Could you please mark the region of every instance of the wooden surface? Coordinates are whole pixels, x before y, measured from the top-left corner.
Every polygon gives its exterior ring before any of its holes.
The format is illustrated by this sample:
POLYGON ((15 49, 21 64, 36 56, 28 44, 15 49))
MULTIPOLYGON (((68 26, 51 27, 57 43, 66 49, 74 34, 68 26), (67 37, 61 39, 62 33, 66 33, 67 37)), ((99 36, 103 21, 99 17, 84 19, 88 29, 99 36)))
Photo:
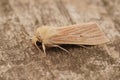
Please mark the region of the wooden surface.
POLYGON ((0 80, 120 80, 120 0, 0 0, 0 80), (40 54, 36 48, 31 44, 31 39, 30 39, 34 34, 35 29, 43 25, 54 26, 64 26, 74 24, 79 24, 83 22, 96 22, 100 25, 102 30, 104 31, 107 37, 112 41, 105 45, 95 46, 86 46, 88 49, 76 46, 67 45, 63 47, 70 51, 70 53, 69 54, 57 48, 48 49, 47 52, 47 56, 46 58, 42 58, 40 54))

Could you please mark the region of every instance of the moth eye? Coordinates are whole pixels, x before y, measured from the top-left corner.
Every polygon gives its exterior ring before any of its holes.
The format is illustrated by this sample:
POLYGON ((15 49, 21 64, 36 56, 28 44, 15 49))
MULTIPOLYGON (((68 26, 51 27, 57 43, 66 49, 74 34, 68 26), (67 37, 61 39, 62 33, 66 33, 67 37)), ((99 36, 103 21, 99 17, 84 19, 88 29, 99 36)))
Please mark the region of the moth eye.
POLYGON ((42 42, 36 41, 37 46, 41 46, 42 44, 42 42))

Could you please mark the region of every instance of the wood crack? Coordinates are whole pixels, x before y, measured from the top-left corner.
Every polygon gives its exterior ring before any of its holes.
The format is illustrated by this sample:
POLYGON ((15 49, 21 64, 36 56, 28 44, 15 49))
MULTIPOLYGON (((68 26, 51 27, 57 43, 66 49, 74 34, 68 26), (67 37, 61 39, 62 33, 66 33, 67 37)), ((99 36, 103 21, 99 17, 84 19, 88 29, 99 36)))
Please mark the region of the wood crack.
POLYGON ((71 24, 75 24, 75 23, 70 15, 68 11, 65 7, 63 2, 61 1, 63 0, 55 0, 57 6, 62 15, 65 16, 69 23, 70 21, 71 24))

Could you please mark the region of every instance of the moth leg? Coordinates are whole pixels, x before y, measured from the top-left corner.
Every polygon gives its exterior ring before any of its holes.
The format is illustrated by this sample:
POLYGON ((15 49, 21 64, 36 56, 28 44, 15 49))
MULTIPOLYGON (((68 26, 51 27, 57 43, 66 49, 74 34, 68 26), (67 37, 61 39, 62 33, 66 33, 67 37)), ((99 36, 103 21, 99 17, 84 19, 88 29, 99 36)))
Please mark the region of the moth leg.
POLYGON ((46 56, 46 49, 44 43, 42 43, 43 52, 45 53, 46 56))
POLYGON ((42 52, 40 48, 38 47, 36 43, 35 42, 35 47, 41 52, 42 52))
POLYGON ((80 46, 87 49, 87 47, 83 45, 78 45, 80 46))
POLYGON ((81 47, 86 48, 84 49, 89 49, 89 48, 83 45, 78 45, 81 47))
POLYGON ((71 53, 69 51, 62 47, 58 45, 52 45, 53 47, 57 47, 68 53, 71 53))

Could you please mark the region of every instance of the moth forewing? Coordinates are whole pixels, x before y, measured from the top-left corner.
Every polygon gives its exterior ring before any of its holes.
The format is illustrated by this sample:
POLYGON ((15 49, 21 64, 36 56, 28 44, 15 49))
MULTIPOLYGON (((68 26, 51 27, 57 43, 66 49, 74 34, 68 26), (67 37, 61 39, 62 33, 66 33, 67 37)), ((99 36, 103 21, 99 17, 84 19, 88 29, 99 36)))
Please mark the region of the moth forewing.
POLYGON ((107 37, 106 37, 104 33, 96 23, 83 23, 85 24, 80 24, 68 26, 60 27, 53 27, 47 26, 39 27, 36 32, 35 37, 33 39, 34 45, 36 41, 41 41, 42 45, 42 46, 44 53, 46 53, 45 50, 46 46, 53 47, 58 47, 65 51, 68 51, 64 49, 59 46, 61 44, 68 44, 83 45, 96 45, 103 44, 109 41, 107 37))
POLYGON ((94 45, 103 44, 109 41, 107 37, 106 37, 104 33, 99 27, 96 23, 88 23, 84 24, 70 26, 57 28, 59 29, 56 30, 60 33, 58 35, 51 37, 50 41, 51 40, 54 44, 71 44, 82 45, 80 44, 85 45, 94 45))

